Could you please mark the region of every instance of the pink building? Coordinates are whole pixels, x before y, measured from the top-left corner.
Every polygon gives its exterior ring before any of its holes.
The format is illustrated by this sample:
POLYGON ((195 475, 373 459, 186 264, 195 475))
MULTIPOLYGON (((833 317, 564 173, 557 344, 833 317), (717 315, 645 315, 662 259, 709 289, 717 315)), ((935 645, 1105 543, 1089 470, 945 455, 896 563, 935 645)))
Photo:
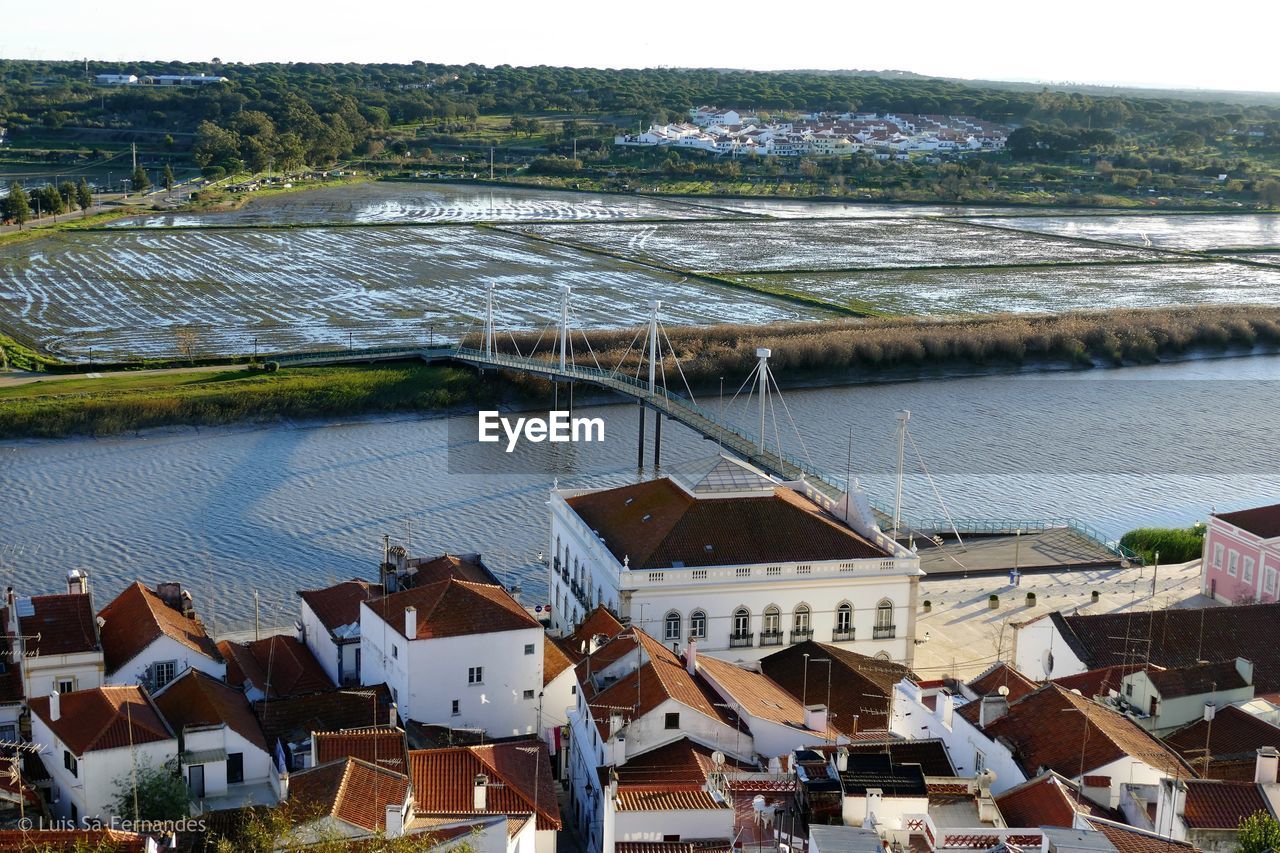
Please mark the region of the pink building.
POLYGON ((1224 603, 1235 604, 1278 601, 1278 578, 1280 571, 1280 504, 1211 515, 1204 542, 1203 561, 1203 588, 1205 593, 1224 603))

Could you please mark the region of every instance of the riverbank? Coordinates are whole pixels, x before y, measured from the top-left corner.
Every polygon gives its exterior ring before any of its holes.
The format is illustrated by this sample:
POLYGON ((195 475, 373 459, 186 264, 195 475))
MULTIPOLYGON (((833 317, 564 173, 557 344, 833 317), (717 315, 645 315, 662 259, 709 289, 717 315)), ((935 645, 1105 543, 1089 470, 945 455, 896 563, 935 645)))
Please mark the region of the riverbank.
POLYGON ((0 387, 0 438, 58 438, 76 435, 103 436, 163 426, 207 426, 249 421, 265 421, 407 411, 443 411, 464 403, 481 402, 494 397, 496 387, 482 383, 473 370, 408 362, 382 364, 291 368, 269 371, 259 368, 200 369, 177 372, 132 372, 51 380, 0 387))
MULTIPOLYGON (((680 359, 679 371, 672 357, 664 367, 671 391, 684 394, 677 377, 682 376, 696 393, 714 392, 723 378, 731 392, 755 365, 757 346, 773 349, 771 363, 783 387, 820 387, 1013 373, 1019 374, 1186 361, 1217 356, 1273 353, 1280 349, 1280 306, 1201 306, 1183 308, 1082 312, 1053 315, 993 315, 937 319, 891 318, 752 326, 679 327, 666 330, 667 347, 680 359)), ((471 370, 407 362, 288 368, 270 372, 258 368, 201 366, 182 370, 109 372, 0 387, 0 438, 105 435, 160 426, 221 424, 289 418, 317 418, 386 412, 439 410, 509 398, 519 401, 546 400, 548 382, 529 375, 503 371, 501 380, 481 379, 471 370)), ((593 344, 599 362, 629 375, 640 367, 630 331, 594 331, 593 344)), ((517 345, 524 354, 534 351, 535 337, 516 335, 501 350, 517 345)), ((597 398, 587 390, 580 401, 597 398)))

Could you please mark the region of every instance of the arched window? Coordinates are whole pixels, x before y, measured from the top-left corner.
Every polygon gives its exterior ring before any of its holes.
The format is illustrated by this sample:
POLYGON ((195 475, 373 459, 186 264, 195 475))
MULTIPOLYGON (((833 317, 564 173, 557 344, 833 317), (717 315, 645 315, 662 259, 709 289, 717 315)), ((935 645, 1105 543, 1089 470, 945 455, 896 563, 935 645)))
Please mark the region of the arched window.
POLYGON ((762 632, 768 634, 776 634, 780 632, 780 609, 774 605, 770 605, 763 611, 762 632))
POLYGON ((852 614, 852 607, 847 601, 839 605, 836 610, 835 629, 835 640, 849 640, 853 638, 852 614))
POLYGON ((690 634, 694 639, 706 639, 706 630, 707 618, 705 612, 699 609, 692 612, 690 619, 690 634))
POLYGON ((882 600, 877 604, 876 611, 874 633, 874 639, 894 638, 896 631, 893 621, 893 602, 887 598, 882 600))
POLYGON ((802 641, 810 638, 811 634, 811 611, 808 605, 802 604, 796 607, 794 611, 794 623, 793 632, 797 636, 793 637, 793 641, 802 641))
POLYGON ((559 557, 561 549, 561 537, 557 536, 553 553, 553 557, 557 562, 559 557))
POLYGON ((736 637, 746 637, 750 632, 750 612, 744 607, 740 607, 734 611, 733 618, 733 635, 736 637))
POLYGON ((664 637, 666 641, 679 641, 681 638, 682 616, 676 611, 671 611, 666 614, 665 620, 664 637))

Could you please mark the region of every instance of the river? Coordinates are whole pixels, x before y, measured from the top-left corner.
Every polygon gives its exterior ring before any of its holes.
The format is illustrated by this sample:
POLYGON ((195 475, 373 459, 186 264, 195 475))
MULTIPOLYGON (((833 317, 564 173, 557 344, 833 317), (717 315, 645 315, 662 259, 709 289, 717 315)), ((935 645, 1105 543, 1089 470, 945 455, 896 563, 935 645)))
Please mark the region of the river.
MULTIPOLYGON (((619 485, 653 473, 635 469, 635 405, 586 406, 579 413, 604 417, 608 442, 561 452, 558 471, 518 454, 497 473, 475 472, 459 449, 473 422, 463 418, 381 417, 350 421, 153 432, 129 438, 0 442, 0 493, 6 495, 0 544, 0 573, 22 593, 55 592, 68 568, 88 568, 100 606, 131 580, 182 580, 215 632, 242 628, 253 619, 252 593, 259 590, 264 624, 289 624, 298 613, 294 591, 354 576, 374 577, 383 534, 410 539, 414 553, 480 551, 508 583, 521 583, 527 604, 543 601, 546 577, 536 555, 546 548, 547 492, 554 482, 573 487, 619 485)), ((1280 499, 1280 456, 1274 437, 1280 390, 1280 355, 1055 374, 978 377, 787 391, 775 415, 786 451, 810 455, 841 474, 849 467, 881 505, 892 502, 894 411, 910 408, 912 437, 948 511, 956 516, 1084 519, 1113 536, 1140 524, 1188 524, 1216 507, 1223 510, 1280 499), (805 448, 789 425, 794 418, 805 448)), ((909 444, 908 514, 935 516, 943 513, 909 444)), ((715 452, 715 447, 670 422, 662 442, 664 464, 715 452)), ((738 402, 728 411, 747 424, 758 416, 738 402)))

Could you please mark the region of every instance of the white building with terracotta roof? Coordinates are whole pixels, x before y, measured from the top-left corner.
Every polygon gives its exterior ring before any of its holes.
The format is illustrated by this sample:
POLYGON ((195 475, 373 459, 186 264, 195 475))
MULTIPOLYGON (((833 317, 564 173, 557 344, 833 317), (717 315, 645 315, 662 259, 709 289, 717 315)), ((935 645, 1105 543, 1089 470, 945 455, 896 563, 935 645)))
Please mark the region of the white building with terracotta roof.
POLYGON ((58 817, 74 821, 93 816, 107 819, 113 813, 112 804, 135 765, 148 765, 159 768, 179 751, 176 736, 143 689, 137 686, 107 686, 64 694, 55 693, 30 700, 32 742, 41 746, 40 756, 51 777, 51 811, 58 817))
POLYGON ((596 605, 602 605, 671 646, 695 637, 702 652, 754 660, 786 645, 811 639, 838 644, 869 656, 911 664, 920 567, 918 556, 880 530, 863 494, 855 491, 837 506, 802 483, 780 483, 747 463, 724 454, 672 467, 667 477, 613 489, 552 491, 550 524, 552 630, 568 634, 596 605))
POLYGON ((360 683, 360 603, 383 594, 382 585, 359 579, 353 579, 322 589, 297 591, 300 598, 300 636, 333 682, 342 685, 360 683))
POLYGON ((17 703, 22 699, 49 695, 54 690, 69 692, 97 687, 104 683, 104 657, 86 574, 80 570, 71 570, 67 576, 68 592, 50 595, 20 596, 11 588, 7 589, 2 621, 9 647, 6 670, 0 677, 0 737, 17 719, 17 703))
POLYGON ((364 684, 388 684, 401 716, 426 725, 483 729, 491 738, 534 733, 538 725, 539 695, 543 689, 543 627, 501 586, 449 577, 360 603, 361 676, 364 684))
POLYGON ((154 692, 191 667, 221 680, 226 678, 226 665, 215 643, 195 614, 190 595, 177 583, 162 583, 152 590, 136 581, 100 611, 98 623, 106 667, 105 681, 109 684, 142 684, 154 692))

